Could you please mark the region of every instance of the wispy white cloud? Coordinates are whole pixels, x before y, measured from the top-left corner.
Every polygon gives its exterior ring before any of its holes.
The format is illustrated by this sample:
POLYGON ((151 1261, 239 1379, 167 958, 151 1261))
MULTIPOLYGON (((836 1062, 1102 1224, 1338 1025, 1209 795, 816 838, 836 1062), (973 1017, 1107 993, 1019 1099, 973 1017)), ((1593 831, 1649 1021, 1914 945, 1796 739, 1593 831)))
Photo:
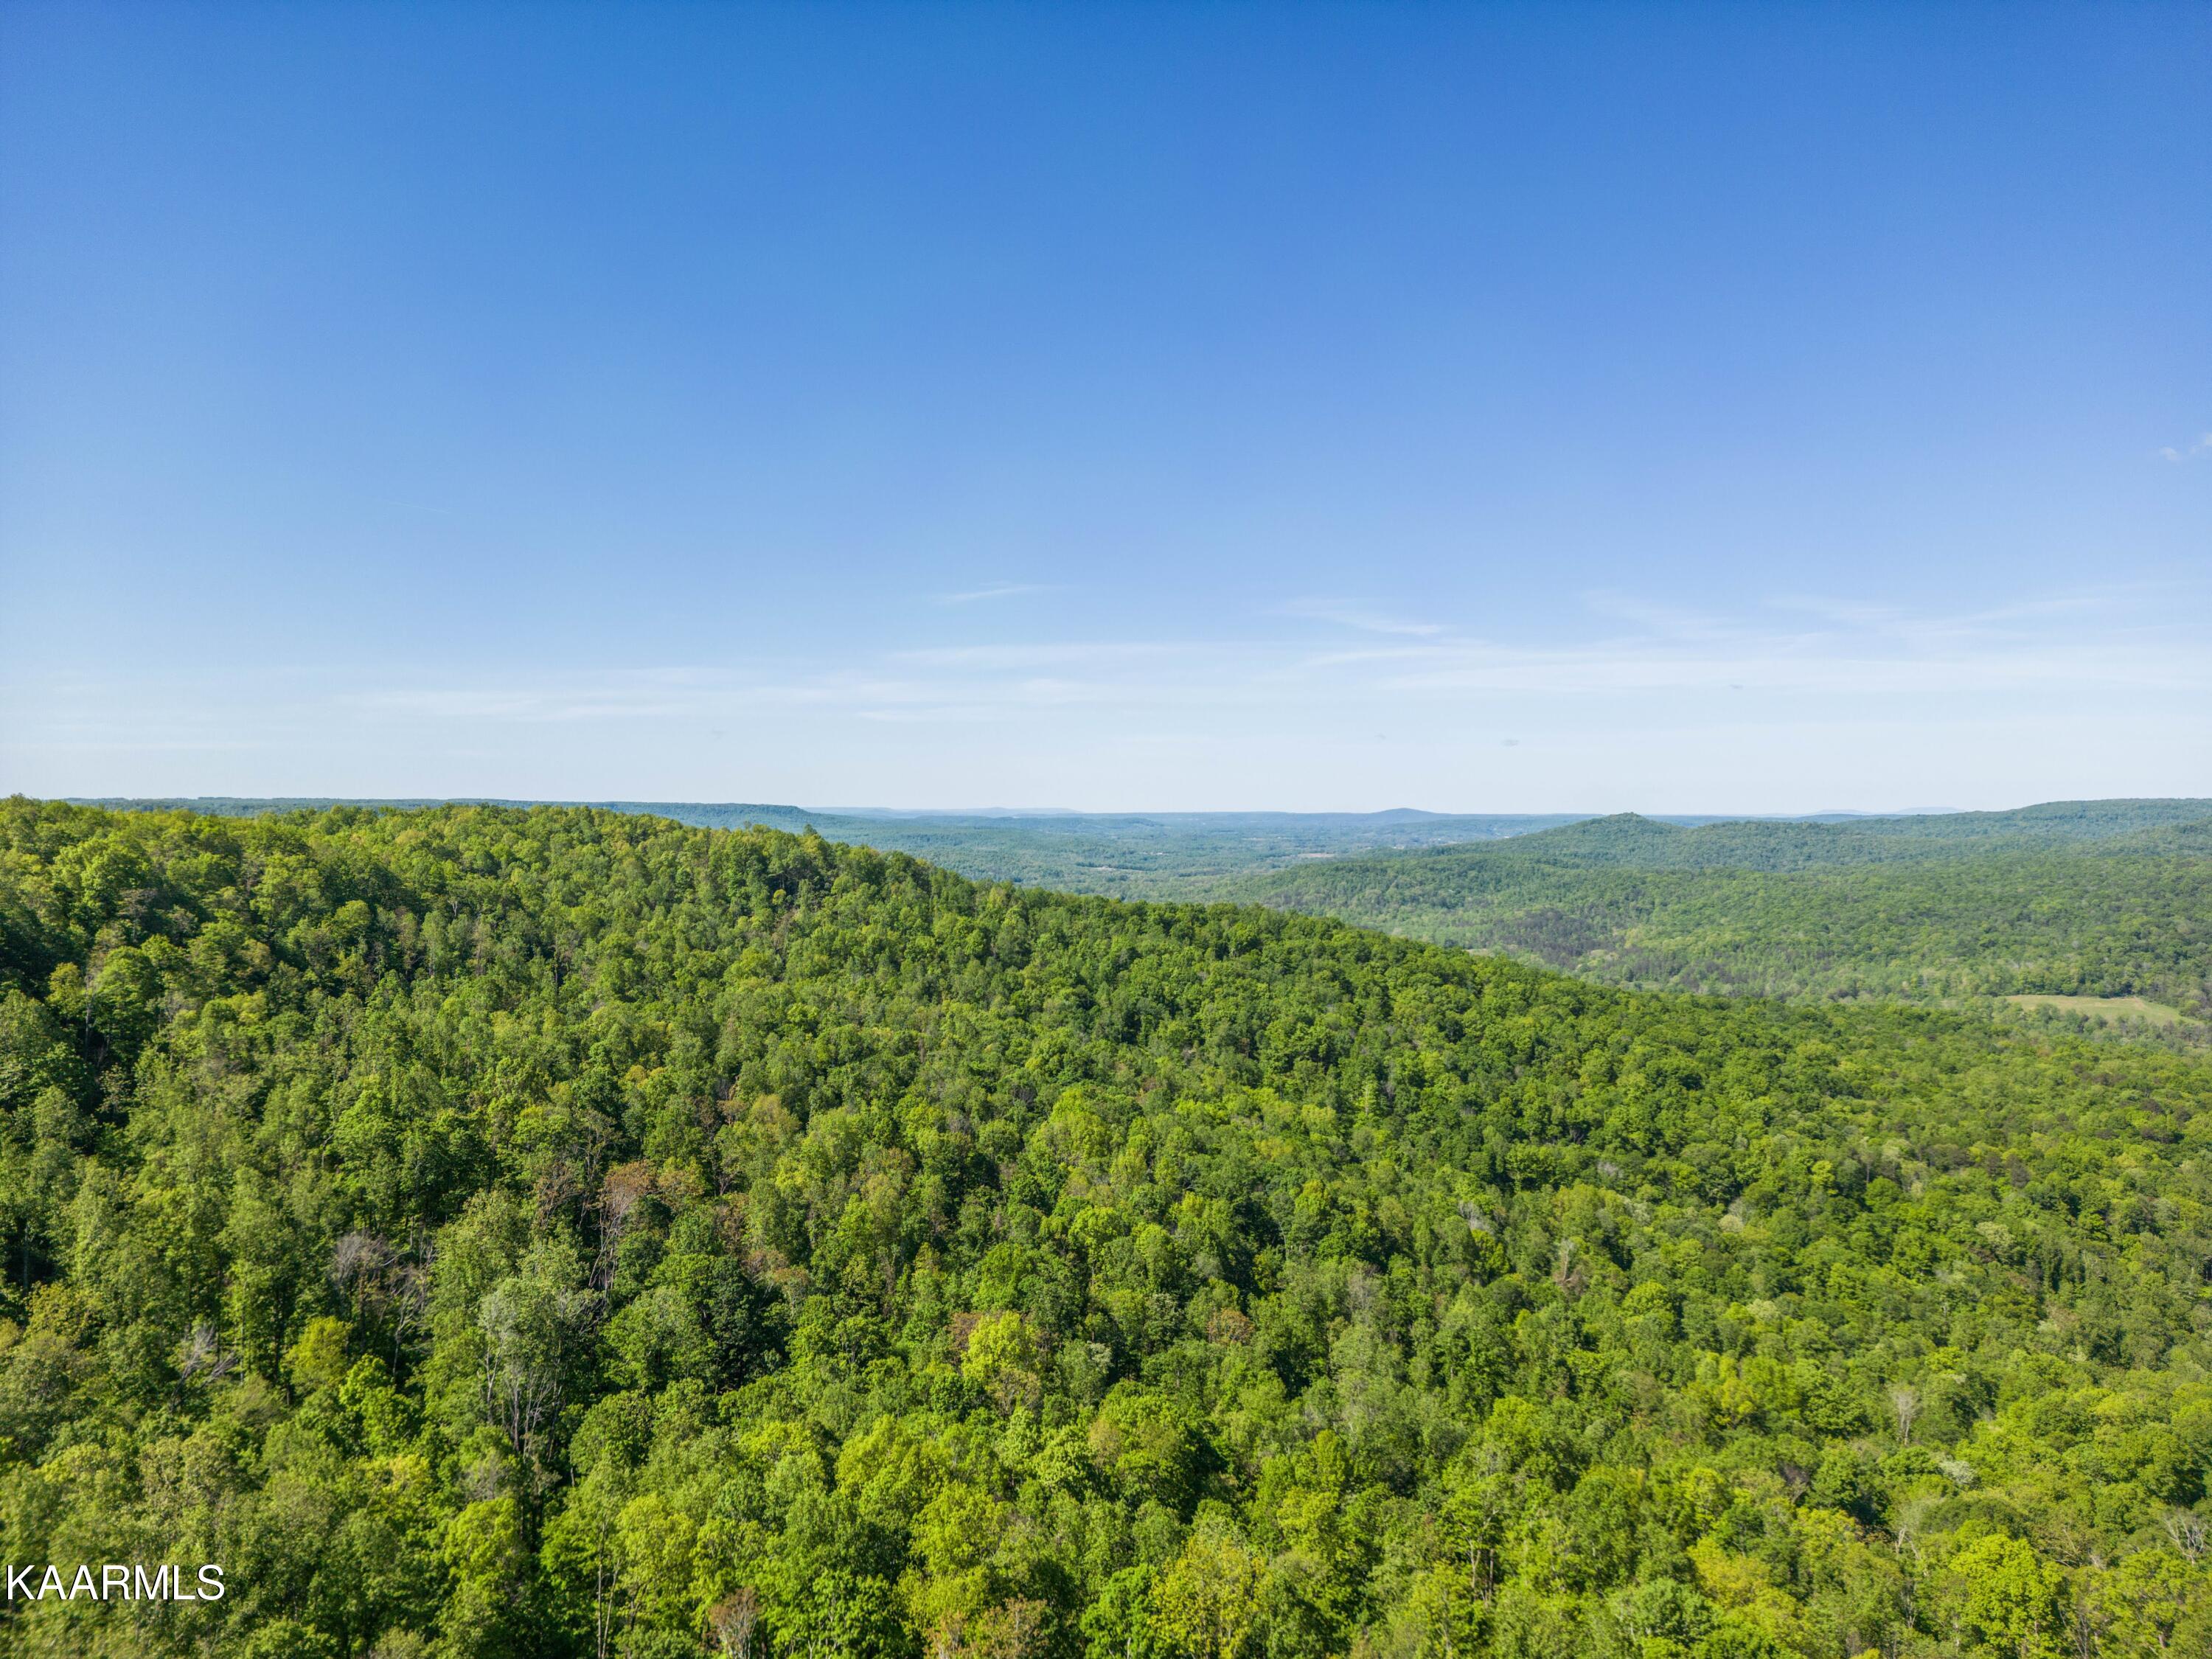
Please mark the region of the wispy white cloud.
POLYGON ((1073 664, 1126 661, 1191 650, 1191 646, 1155 641, 1055 641, 908 649, 890 653, 890 661, 918 667, 1013 670, 1060 667, 1073 664))
POLYGON ((509 676, 490 673, 361 683, 325 693, 325 704, 362 720, 478 728, 698 721, 744 723, 776 710, 880 720, 1004 723, 1077 710, 1278 710, 1288 720, 1377 702, 1449 705, 1506 695, 1571 700, 1735 690, 1822 697, 2061 693, 2097 688, 2192 696, 2212 690, 2212 652, 2180 605, 2136 590, 2083 589, 1966 611, 1923 612, 1818 596, 1784 596, 1729 618, 1604 595, 1591 608, 1619 626, 1540 645, 1459 631, 1441 623, 1358 629, 1373 640, 1322 651, 1289 634, 1177 640, 1032 640, 888 651, 831 665, 769 662, 509 676))
POLYGON ((2181 463, 2212 455, 2212 431, 2201 434, 2192 441, 2182 445, 2161 447, 2156 453, 2159 458, 2171 463, 2181 463))
POLYGON ((2014 598, 1996 605, 1932 612, 1822 596, 1781 596, 1737 617, 1722 617, 1601 595, 1591 608, 1641 625, 1629 632, 1535 648, 1461 636, 1387 653, 1343 653, 1343 659, 1395 664, 1380 683, 1406 693, 1528 691, 1554 696, 1680 691, 1709 688, 1841 696, 2057 692, 2095 687, 2183 692, 2212 690, 2212 660, 2199 626, 2176 618, 2171 607, 2198 592, 2188 584, 2136 584, 2014 598), (1761 615, 1804 617, 1802 626, 1773 626, 1761 615))
POLYGON ((672 718, 691 711, 697 690, 711 682, 711 672, 683 666, 639 670, 586 672, 566 676, 534 676, 526 678, 481 676, 442 682, 422 680, 399 686, 373 685, 337 692, 332 700, 339 708, 369 714, 410 715, 438 720, 529 724, 672 718))
POLYGON ((1449 631, 1446 625, 1434 621, 1411 619, 1357 605, 1330 599, 1306 599, 1295 600, 1279 607, 1275 614, 1326 623, 1361 632, 1407 636, 1437 636, 1449 631))
POLYGON ((1538 652, 1472 642, 1443 650, 1378 682, 1381 689, 1406 693, 1519 692, 1563 697, 1727 689, 1847 696, 2081 690, 2094 687, 2193 694, 2212 690, 2212 672, 2201 659, 2147 638, 2133 647, 2116 640, 2069 646, 2051 641, 2021 651, 1883 652, 1850 641, 1746 636, 1719 650, 1681 652, 1634 640, 1538 652))
POLYGON ((1631 623, 1651 636, 1682 639, 1708 637, 1724 630, 1728 624, 1719 617, 1649 598, 1608 589, 1589 592, 1583 596, 1584 605, 1595 614, 1631 623))
POLYGON ((1639 624, 1541 645, 1480 636, 1437 624, 1322 652, 1288 635, 1188 640, 1044 640, 906 649, 830 667, 655 670, 512 682, 483 678, 349 693, 348 706, 441 722, 492 724, 728 718, 783 708, 903 723, 1046 720, 1073 710, 1276 710, 1287 720, 1378 702, 1461 703, 1507 695, 1565 700, 1735 691, 1820 697, 2067 694, 2097 688, 2186 696, 2212 691, 2212 661, 2197 629, 2158 618, 2142 594, 2085 590, 1960 611, 1924 612, 1814 597, 1789 597, 1730 618, 1608 599, 1604 617, 1639 624))
MULTIPOLYGON (((0 768, 33 777, 177 777, 201 793, 263 776, 264 759, 223 769, 223 750, 326 756, 333 770, 303 792, 531 793, 524 775, 579 779, 555 793, 637 793, 644 786, 591 785, 649 765, 700 781, 677 792, 701 799, 827 799, 828 783, 770 793, 765 778, 712 769, 773 758, 788 777, 834 777, 848 793, 872 779, 1002 776, 1131 799, 1154 794, 1147 754, 1209 757, 1177 762, 1192 799, 1234 787, 1276 805, 1320 779, 1364 777, 1346 732, 1407 756, 1392 797, 1429 778, 1443 792, 1507 757, 1551 756, 1546 765, 1644 765, 1631 733, 1728 779, 1725 731, 1758 721, 1762 754, 1793 755, 1781 732, 1818 748, 1826 725, 1893 721, 1917 732, 1932 782, 1948 775, 1933 757, 1977 720, 2007 730, 2006 775, 2059 777, 2053 743, 2092 712, 2142 754, 2184 769, 2212 694, 2206 584, 2027 592, 1977 606, 1927 609, 1789 594, 1720 615, 1603 595, 1549 640, 1482 632, 1437 620, 1414 632, 1345 623, 1333 639, 1289 622, 1195 638, 1025 639, 968 644, 614 669, 453 670, 260 665, 177 677, 91 675, 16 697, 0 664, 0 703, 44 711, 0 735, 0 768), (391 785, 366 787, 372 765, 391 785)), ((2111 745, 2063 763, 2128 776, 2111 745)), ((1573 773, 1559 771, 1558 799, 1585 799, 1573 773)))
POLYGON ((1025 582, 1002 582, 972 589, 936 595, 937 604, 951 606, 966 605, 988 601, 1057 591, 1057 585, 1025 582))

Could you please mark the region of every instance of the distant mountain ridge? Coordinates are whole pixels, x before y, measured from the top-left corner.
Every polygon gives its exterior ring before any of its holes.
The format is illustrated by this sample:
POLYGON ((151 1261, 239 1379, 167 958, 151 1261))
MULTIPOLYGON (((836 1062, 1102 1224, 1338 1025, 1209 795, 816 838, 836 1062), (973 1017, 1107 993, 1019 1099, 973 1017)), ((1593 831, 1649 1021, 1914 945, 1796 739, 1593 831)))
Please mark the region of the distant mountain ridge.
POLYGON ((2004 844, 2024 847, 2096 842, 2212 820, 2212 799, 2148 799, 2045 803, 2009 811, 1841 820, 1734 819, 1686 824, 1628 812, 1588 819, 1517 837, 1511 849, 1455 848, 1448 854, 1552 860, 1577 866, 1664 869, 1738 868, 1777 871, 1830 865, 1914 860, 2004 844))
POLYGON ((2133 996, 2212 1015, 2212 799, 2135 799, 2046 803, 2011 811, 1819 823, 1742 820, 1685 827, 1628 813, 1588 820, 1494 843, 1352 857, 1272 872, 1234 884, 1233 896, 1442 943, 1509 954, 1610 982, 1653 988, 1786 996, 2133 996))

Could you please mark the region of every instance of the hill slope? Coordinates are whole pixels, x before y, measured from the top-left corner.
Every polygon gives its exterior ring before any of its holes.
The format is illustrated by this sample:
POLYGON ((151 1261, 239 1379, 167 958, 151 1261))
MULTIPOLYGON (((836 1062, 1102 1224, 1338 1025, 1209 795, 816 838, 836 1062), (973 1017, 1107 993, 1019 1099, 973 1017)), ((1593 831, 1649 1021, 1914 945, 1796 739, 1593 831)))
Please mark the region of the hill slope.
MULTIPOLYGON (((2212 800, 2194 799, 2118 800, 2049 803, 2002 812, 1952 813, 1838 821, 1743 819, 1680 823, 1626 813, 1583 820, 1515 838, 1510 856, 1563 867, 1661 870, 1734 869, 1777 872, 1870 864, 1924 863, 1991 853, 2063 848, 2149 836, 2212 822, 2212 800)), ((1478 858, 1485 848, 1462 848, 1478 858)))
POLYGON ((219 1561, 231 1589, 220 1604, 17 1603, 0 1623, 0 1652, 331 1654, 697 1653, 1259 1659, 1259 1656, 2040 1654, 2062 1627, 2108 1656, 2206 1650, 2212 1569, 2196 1544, 2212 1456, 2205 1270, 2212 1254, 2212 1068, 2185 1055, 2013 1037, 1938 1012, 1779 1007, 1638 996, 1317 921, 1246 908, 1131 905, 975 884, 901 857, 580 810, 336 811, 296 822, 108 813, 15 801, 0 807, 1 1545, 10 1562, 219 1561))
POLYGON ((1629 816, 1591 821, 1491 846, 1332 861, 1238 884, 1235 891, 1273 907, 1337 917, 1433 941, 1509 953, 1612 982, 1655 988, 1790 996, 1952 998, 2033 994, 2148 998, 2194 1012, 2212 1014, 2212 817, 2177 817, 2203 803, 2087 803, 2087 808, 1831 824, 1749 822, 1682 828, 1629 816))

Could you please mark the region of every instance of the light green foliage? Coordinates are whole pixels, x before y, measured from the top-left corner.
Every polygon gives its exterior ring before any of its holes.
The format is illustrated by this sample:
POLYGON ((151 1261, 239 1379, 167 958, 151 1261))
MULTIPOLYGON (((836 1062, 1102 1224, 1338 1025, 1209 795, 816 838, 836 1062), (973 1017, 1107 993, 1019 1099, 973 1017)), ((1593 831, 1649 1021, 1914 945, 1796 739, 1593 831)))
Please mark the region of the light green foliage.
POLYGON ((1018 1312, 1002 1311, 982 1317, 969 1337, 961 1368, 963 1377, 991 1396, 1004 1412, 1034 1401, 1041 1386, 1037 1373, 1037 1349, 1024 1316, 1018 1312))
POLYGON ((1959 1551, 1948 1565, 1963 1593, 1958 1617, 1962 1630, 1976 1648, 2006 1659, 2058 1659, 2064 1650, 2065 1613, 2060 1571, 2020 1540, 1992 1536, 1979 1540, 1959 1551))
POLYGON ((0 1655, 744 1656, 744 1659, 1776 1659, 2150 1658, 2212 1650, 2209 1065, 2204 1057, 1905 1009, 1729 1004, 1640 994, 1259 908, 1132 905, 977 884, 893 854, 579 810, 358 811, 243 821, 15 802, 0 806, 0 1547, 8 1562, 222 1561, 234 1591, 211 1607, 23 1605, 0 1615, 0 1655))
POLYGON ((1160 1579, 1154 1590, 1154 1628, 1168 1652, 1190 1659, 1239 1659, 1251 1643, 1259 1611, 1257 1590, 1261 1561, 1231 1534, 1207 1528, 1194 1534, 1160 1579))

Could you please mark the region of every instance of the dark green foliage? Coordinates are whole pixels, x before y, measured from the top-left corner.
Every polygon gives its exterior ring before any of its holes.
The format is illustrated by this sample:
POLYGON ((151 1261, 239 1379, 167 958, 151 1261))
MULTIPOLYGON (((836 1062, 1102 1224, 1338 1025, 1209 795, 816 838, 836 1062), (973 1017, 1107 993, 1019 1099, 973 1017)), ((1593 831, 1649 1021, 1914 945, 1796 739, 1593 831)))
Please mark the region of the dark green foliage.
POLYGON ((2013 1033, 1931 1010, 1772 1006, 1637 995, 1301 916, 1224 906, 1140 906, 976 884, 898 855, 578 809, 457 808, 237 820, 14 802, 0 817, 0 1549, 9 1562, 221 1561, 233 1591, 211 1607, 41 1602, 0 1612, 0 1653, 50 1654, 991 1656, 991 1659, 1291 1659, 1292 1656, 2168 1655, 2212 1644, 2203 1524, 2212 1453, 2207 1340, 2212 1071, 2201 1056, 2013 1033))

